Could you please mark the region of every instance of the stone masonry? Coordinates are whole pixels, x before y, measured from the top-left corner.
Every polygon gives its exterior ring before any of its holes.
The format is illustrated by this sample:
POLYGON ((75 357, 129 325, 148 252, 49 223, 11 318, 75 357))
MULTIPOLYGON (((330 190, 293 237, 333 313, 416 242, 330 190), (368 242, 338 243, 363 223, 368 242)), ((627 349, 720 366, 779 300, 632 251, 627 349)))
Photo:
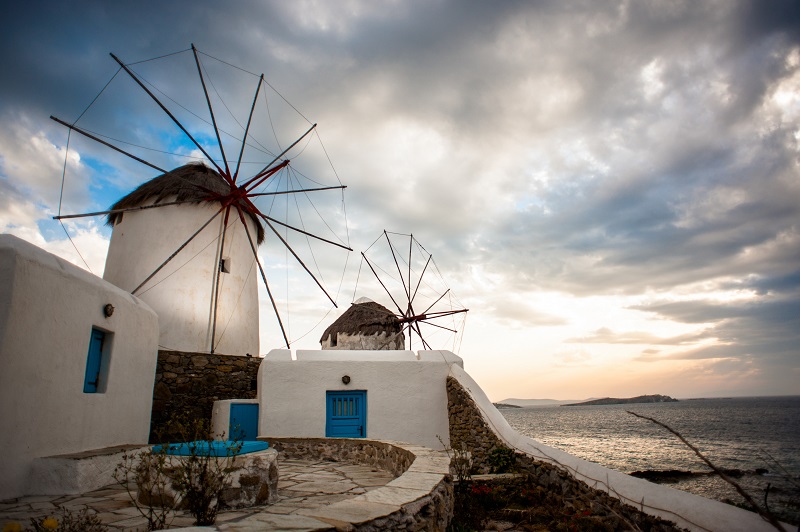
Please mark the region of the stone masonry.
POLYGON ((682 530, 672 523, 649 515, 620 501, 601 490, 590 487, 555 465, 542 462, 520 452, 515 452, 516 470, 520 472, 514 475, 482 475, 490 471, 488 458, 493 449, 508 448, 490 428, 474 401, 454 377, 447 377, 450 446, 455 449, 464 448, 470 452, 473 462, 473 473, 482 474, 472 480, 478 484, 489 484, 499 491, 519 492, 525 490, 537 497, 537 506, 554 508, 554 512, 575 512, 577 508, 588 510, 592 514, 591 522, 602 529, 634 529, 670 532, 682 530))
POLYGON ((151 424, 150 443, 156 443, 170 438, 167 432, 167 424, 172 416, 185 414, 191 418, 205 419, 210 423, 212 410, 214 401, 228 399, 252 399, 256 397, 257 389, 257 374, 262 358, 215 354, 192 353, 172 351, 159 351, 154 385, 151 424))
POLYGON ((450 447, 459 450, 463 447, 467 449, 471 454, 475 473, 485 474, 490 472, 488 457, 494 449, 506 447, 490 428, 484 419, 473 400, 455 378, 448 376, 446 382, 448 401, 449 431, 450 447))

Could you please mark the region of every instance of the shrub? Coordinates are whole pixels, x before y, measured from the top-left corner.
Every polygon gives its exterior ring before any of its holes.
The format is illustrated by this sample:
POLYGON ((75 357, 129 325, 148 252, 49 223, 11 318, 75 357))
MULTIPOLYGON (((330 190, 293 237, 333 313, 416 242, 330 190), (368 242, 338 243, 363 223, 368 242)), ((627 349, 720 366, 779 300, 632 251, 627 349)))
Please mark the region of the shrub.
POLYGON ((149 531, 167 528, 177 508, 186 508, 195 518, 195 524, 199 526, 211 525, 215 522, 220 504, 220 497, 223 491, 231 483, 232 464, 242 445, 240 440, 226 447, 225 456, 216 456, 210 451, 214 440, 208 421, 201 419, 188 419, 185 415, 172 419, 168 425, 170 433, 179 435, 180 440, 187 442, 188 456, 168 455, 169 445, 163 445, 155 449, 123 456, 123 461, 115 469, 114 478, 125 488, 139 512, 147 519, 149 531), (136 486, 137 496, 132 495, 132 484, 136 486))
POLYGON ((488 454, 487 461, 490 468, 490 473, 507 473, 511 471, 516 462, 516 456, 513 450, 506 447, 496 447, 488 454))

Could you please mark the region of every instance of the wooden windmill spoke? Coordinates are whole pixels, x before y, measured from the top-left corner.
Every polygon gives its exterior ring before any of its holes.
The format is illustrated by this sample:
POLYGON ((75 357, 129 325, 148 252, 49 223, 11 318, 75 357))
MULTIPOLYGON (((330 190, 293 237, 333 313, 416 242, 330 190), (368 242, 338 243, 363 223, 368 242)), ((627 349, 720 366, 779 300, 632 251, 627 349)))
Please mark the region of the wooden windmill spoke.
POLYGON ((431 348, 422 335, 418 322, 414 322, 412 325, 416 331, 424 347, 425 347, 429 350, 431 350, 431 348))
POLYGON ((440 296, 434 302, 434 303, 429 306, 423 313, 424 314, 428 313, 432 307, 441 300, 450 290, 449 288, 440 296))
POLYGON ((368 265, 378 281, 384 289, 390 298, 397 308, 400 315, 405 316, 405 313, 400 306, 396 301, 388 289, 378 275, 371 263, 367 258, 363 251, 362 256, 368 265))
POLYGON ((425 315, 429 318, 438 318, 456 314, 468 312, 469 309, 457 309, 459 310, 454 310, 434 312, 430 312, 425 315))
POLYGON ((261 86, 264 80, 263 72, 259 79, 253 101, 244 134, 235 172, 232 179, 233 183, 236 181, 240 167, 249 131, 253 115, 257 101, 261 86))
POLYGON ((225 214, 223 224, 223 228, 219 250, 219 255, 214 256, 216 273, 214 285, 215 289, 211 319, 212 323, 212 331, 210 351, 213 354, 215 350, 216 327, 218 316, 218 310, 221 268, 219 263, 224 253, 224 247, 231 207, 230 205, 225 208, 225 214))
POLYGON ((324 191, 338 189, 344 189, 348 187, 344 185, 340 185, 338 186, 334 186, 314 188, 290 190, 248 194, 249 197, 269 196, 311 192, 324 191))
POLYGON ((51 115, 50 118, 55 121, 69 128, 69 129, 87 137, 137 161, 163 173, 167 173, 167 171, 159 167, 118 147, 91 134, 84 130, 66 122, 56 117, 51 115))
MULTIPOLYGON (((389 238, 388 233, 384 229, 384 234, 388 243, 391 252, 406 295, 409 301, 409 309, 406 311, 411 313, 410 281, 410 272, 409 275, 409 286, 407 286, 401 270, 391 242, 389 238)), ((410 257, 409 259, 409 265, 410 263, 410 257)))
MULTIPOLYGON (((308 130, 288 147, 284 150, 260 171, 247 183, 243 186, 248 187, 250 183, 261 177, 274 163, 280 159, 290 150, 297 144, 317 127, 317 124, 313 124, 308 130)), ((252 186, 248 191, 252 190, 252 186)))
POLYGON ((261 173, 248 181, 238 188, 249 195, 249 192, 260 185, 270 177, 282 169, 289 165, 289 160, 286 160, 278 165, 273 167, 266 171, 261 173))
POLYGON ((421 274, 420 274, 418 282, 411 299, 412 303, 415 298, 421 284, 423 278, 428 266, 430 263, 432 259, 432 255, 429 255, 421 274))
POLYGON ((118 209, 114 209, 105 211, 101 211, 79 214, 63 215, 51 217, 52 219, 57 220, 96 216, 121 213, 140 210, 158 208, 168 206, 185 204, 190 203, 196 203, 196 200, 185 200, 181 201, 168 202, 118 209))
POLYGON ((246 232, 248 241, 259 269, 260 274, 277 319, 283 337, 287 347, 288 348, 290 344, 279 313, 278 308, 267 281, 265 273, 259 259, 256 246, 255 245, 241 209, 237 207, 238 214, 246 232))
POLYGON ((215 166, 217 170, 220 174, 224 175, 225 173, 194 137, 189 132, 167 108, 144 84, 123 62, 112 53, 111 56, 131 77, 158 105, 187 136, 204 155, 208 159, 211 164, 215 166))
POLYGON ((218 143, 225 168, 224 176, 230 176, 230 171, 219 132, 212 106, 207 89, 197 51, 195 46, 192 42, 191 46, 200 79, 207 103, 213 127, 218 143))
POLYGON ((443 329, 451 332, 455 333, 459 332, 457 330, 446 327, 443 326, 432 322, 427 320, 421 320, 419 321, 423 321, 428 325, 443 329))
POLYGON ((305 264, 289 244, 275 228, 270 222, 270 218, 260 213, 259 213, 262 218, 270 228, 276 236, 280 239, 283 244, 290 252, 297 261, 312 278, 318 286, 328 298, 335 308, 338 308, 338 306, 332 297, 328 293, 316 277, 305 264))
POLYGON ((271 217, 258 212, 257 214, 265 220, 268 220, 276 224, 321 241, 338 247, 350 251, 354 251, 350 247, 324 238, 296 227, 287 224, 275 219, 271 217))
POLYGON ((132 289, 131 294, 136 295, 136 292, 140 289, 162 269, 176 256, 220 214, 225 207, 223 206, 206 222, 180 246, 160 265, 143 281, 133 290, 132 289))

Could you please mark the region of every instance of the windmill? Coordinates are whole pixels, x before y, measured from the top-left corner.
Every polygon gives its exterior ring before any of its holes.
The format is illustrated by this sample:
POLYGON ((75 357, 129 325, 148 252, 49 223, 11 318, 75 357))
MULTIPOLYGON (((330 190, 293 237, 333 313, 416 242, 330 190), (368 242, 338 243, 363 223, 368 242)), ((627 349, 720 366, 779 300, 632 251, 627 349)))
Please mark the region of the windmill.
MULTIPOLYGON (((263 284, 286 346, 291 342, 258 250, 263 240, 271 239, 314 281, 335 308, 336 302, 325 285, 314 245, 353 251, 339 233, 346 232, 346 222, 329 223, 315 203, 317 195, 340 191, 342 209, 344 188, 331 166, 334 178, 326 183, 310 178, 288 158, 303 155, 316 133, 316 124, 312 124, 266 81, 263 74, 258 76, 204 53, 193 45, 187 50, 129 64, 110 54, 120 68, 83 113, 73 123, 50 116, 73 133, 109 149, 112 156, 146 166, 159 174, 117 202, 111 209, 79 214, 61 214, 61 203, 56 220, 105 215, 113 228, 104 277, 144 300, 157 311, 162 328, 161 348, 246 355, 258 349, 258 313, 257 276, 263 284), (128 98, 137 97, 148 103, 146 123, 138 123, 134 113, 110 113, 130 138, 102 133, 83 125, 93 108, 102 105, 112 83, 120 84, 118 77, 130 82, 124 88, 128 98), (236 106, 219 96, 227 88, 235 93, 240 90, 231 73, 215 76, 222 68, 239 76, 258 78, 248 112, 238 117, 236 106), (286 144, 279 139, 275 128, 282 123, 274 102, 285 104, 308 124, 303 133, 286 144), (174 93, 193 69, 199 90, 184 105, 174 93), (160 85, 141 72, 156 63, 155 73, 172 74, 173 80, 160 85), (314 206, 311 217, 302 214, 300 202, 314 206), (194 162, 170 169, 179 156, 194 162), (158 147, 143 145, 140 136, 149 137, 158 147), (292 242, 299 238, 309 249, 303 252, 292 242), (286 221, 279 219, 280 200, 285 206, 286 221), (270 88, 276 96, 271 106, 266 94, 270 88), (153 160, 159 157, 170 162, 165 164, 153 160), (290 206, 294 219, 288 220, 290 206)), ((324 153, 315 160, 329 161, 324 153)))
POLYGON ((397 310, 393 318, 402 325, 403 332, 408 334, 408 349, 412 350, 415 339, 422 348, 431 350, 432 337, 452 336, 454 350, 465 321, 468 310, 461 305, 447 286, 432 256, 417 240, 412 234, 391 233, 385 230, 362 254, 362 265, 366 265, 391 303, 384 306, 397 310), (455 322, 459 315, 462 319, 460 324, 455 322), (376 246, 380 242, 384 244, 376 246))

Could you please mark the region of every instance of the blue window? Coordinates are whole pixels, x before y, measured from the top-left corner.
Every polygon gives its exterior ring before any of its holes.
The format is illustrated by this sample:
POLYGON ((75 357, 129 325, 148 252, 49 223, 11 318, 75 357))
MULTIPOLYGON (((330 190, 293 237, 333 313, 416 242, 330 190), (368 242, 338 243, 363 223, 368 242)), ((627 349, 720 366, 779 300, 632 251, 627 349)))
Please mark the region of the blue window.
POLYGON ((366 391, 328 391, 326 399, 326 437, 361 438, 366 438, 366 391))
POLYGON ((106 332, 93 328, 90 339, 84 383, 83 393, 98 393, 100 386, 101 369, 103 365, 104 349, 104 345, 106 342, 106 332))

